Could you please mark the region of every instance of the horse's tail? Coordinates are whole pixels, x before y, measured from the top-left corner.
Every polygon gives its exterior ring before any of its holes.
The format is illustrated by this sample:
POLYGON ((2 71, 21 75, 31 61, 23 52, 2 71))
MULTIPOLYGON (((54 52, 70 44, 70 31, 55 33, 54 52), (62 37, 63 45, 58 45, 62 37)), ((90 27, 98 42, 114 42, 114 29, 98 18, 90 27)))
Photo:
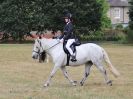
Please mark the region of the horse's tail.
POLYGON ((121 76, 120 75, 120 74, 117 69, 113 66, 108 56, 108 55, 104 49, 103 50, 103 56, 105 61, 108 65, 109 66, 112 73, 115 77, 121 76))

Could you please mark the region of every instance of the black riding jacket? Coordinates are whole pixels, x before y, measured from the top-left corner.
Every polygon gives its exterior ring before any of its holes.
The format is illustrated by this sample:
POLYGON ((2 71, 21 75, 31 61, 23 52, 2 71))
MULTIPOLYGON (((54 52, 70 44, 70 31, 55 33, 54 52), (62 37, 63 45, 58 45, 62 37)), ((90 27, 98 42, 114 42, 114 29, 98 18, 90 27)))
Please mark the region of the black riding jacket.
POLYGON ((70 22, 66 24, 63 31, 64 32, 63 35, 63 39, 67 41, 69 39, 73 39, 74 38, 73 29, 73 24, 70 22))

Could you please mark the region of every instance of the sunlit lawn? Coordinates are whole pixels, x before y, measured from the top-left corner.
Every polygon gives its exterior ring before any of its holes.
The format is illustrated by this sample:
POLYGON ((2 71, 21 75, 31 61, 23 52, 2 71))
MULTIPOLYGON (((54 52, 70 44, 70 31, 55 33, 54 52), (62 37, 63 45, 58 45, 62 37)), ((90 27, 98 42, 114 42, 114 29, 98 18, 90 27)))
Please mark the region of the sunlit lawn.
MULTIPOLYGON (((109 70, 109 69, 106 65, 105 68, 107 69, 108 73, 110 79, 113 80, 113 86, 107 86, 104 81, 102 74, 93 65, 90 75, 86 81, 84 86, 80 86, 79 83, 77 86, 73 86, 69 84, 69 83, 64 77, 61 71, 59 70, 56 74, 54 78, 52 80, 51 86, 47 88, 43 88, 43 84, 47 79, 53 66, 52 62, 48 63, 38 63, 38 61, 34 61, 31 57, 32 49, 32 44, 4 44, 0 45, 0 99, 133 99, 133 46, 124 45, 112 44, 101 44, 101 46, 105 48, 108 53, 113 64, 119 71, 122 75, 118 78, 113 77, 113 76, 109 70)), ((80 66, 82 67, 67 67, 69 73, 73 79, 78 81, 78 82, 82 79, 84 71, 84 66, 80 66)))

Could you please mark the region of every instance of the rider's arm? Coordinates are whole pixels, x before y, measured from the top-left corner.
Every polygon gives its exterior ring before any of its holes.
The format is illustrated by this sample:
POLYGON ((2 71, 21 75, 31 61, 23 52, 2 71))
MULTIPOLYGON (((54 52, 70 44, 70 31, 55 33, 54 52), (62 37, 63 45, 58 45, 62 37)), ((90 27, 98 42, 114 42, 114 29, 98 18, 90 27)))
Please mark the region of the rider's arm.
POLYGON ((72 31, 73 33, 73 25, 72 24, 68 24, 65 30, 64 31, 64 35, 65 33, 64 39, 69 39, 71 36, 72 31))

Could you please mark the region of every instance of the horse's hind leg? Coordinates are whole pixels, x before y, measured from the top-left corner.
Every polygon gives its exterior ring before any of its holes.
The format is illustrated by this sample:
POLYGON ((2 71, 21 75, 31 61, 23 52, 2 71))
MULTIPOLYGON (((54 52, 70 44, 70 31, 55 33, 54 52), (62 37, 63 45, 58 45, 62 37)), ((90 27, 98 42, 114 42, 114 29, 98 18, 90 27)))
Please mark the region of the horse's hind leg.
POLYGON ((80 82, 80 84, 82 87, 85 81, 89 75, 90 73, 90 69, 93 64, 92 62, 89 62, 85 64, 85 72, 84 76, 80 82))
POLYGON ((102 63, 97 63, 95 64, 96 66, 100 71, 103 75, 105 80, 108 85, 112 86, 112 81, 110 80, 109 79, 107 75, 107 73, 105 69, 104 68, 102 63))
POLYGON ((72 85, 76 86, 76 84, 69 76, 67 72, 65 67, 63 67, 65 66, 61 67, 61 69, 65 77, 66 78, 67 78, 72 85))

